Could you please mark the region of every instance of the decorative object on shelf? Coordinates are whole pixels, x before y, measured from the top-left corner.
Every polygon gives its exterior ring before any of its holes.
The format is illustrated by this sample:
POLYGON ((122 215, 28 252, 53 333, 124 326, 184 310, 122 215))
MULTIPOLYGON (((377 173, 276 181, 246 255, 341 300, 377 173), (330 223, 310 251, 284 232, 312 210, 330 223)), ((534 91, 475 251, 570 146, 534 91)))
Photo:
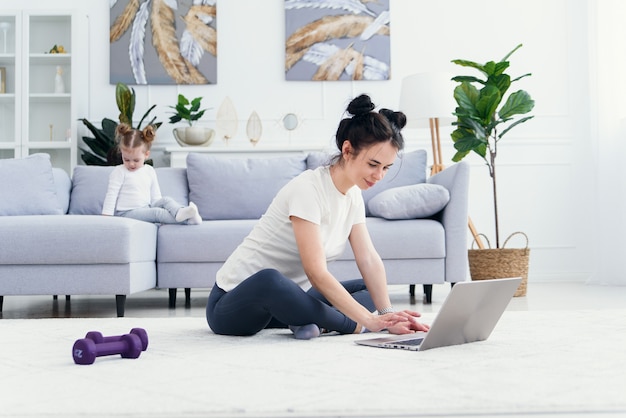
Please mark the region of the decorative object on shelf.
POLYGON ((215 84, 217 80, 217 11, 216 0, 186 2, 159 0, 148 1, 128 0, 110 1, 110 79, 110 83, 123 82, 142 85, 151 84, 215 84), (146 31, 151 34, 148 38, 146 31))
POLYGON ((260 140, 262 132, 262 123, 260 118, 256 111, 253 111, 250 116, 247 123, 247 135, 250 142, 255 146, 260 140))
POLYGON ((54 83, 54 93, 57 94, 61 94, 65 93, 65 86, 63 78, 63 69, 61 66, 57 66, 56 69, 56 73, 54 83))
POLYGON ((48 53, 53 54, 63 54, 67 53, 63 45, 59 45, 55 44, 49 51, 48 53))
POLYGON ((7 22, 0 22, 0 29, 2 29, 3 33, 3 53, 7 53, 7 41, 8 31, 11 27, 11 23, 7 22))
MULTIPOLYGON (((459 162, 472 151, 478 154, 486 163, 492 182, 496 248, 477 250, 472 257, 488 256, 491 252, 505 250, 500 248, 495 164, 498 145, 503 136, 516 126, 529 120, 534 116, 514 117, 529 113, 534 107, 534 101, 526 91, 520 90, 510 93, 504 102, 505 96, 512 83, 532 74, 528 73, 513 79, 505 72, 509 66, 509 57, 523 45, 519 44, 499 62, 490 61, 484 64, 458 59, 451 61, 460 66, 473 68, 481 72, 487 79, 483 79, 473 76, 457 76, 452 79, 459 84, 454 88, 454 95, 457 105, 454 115, 457 117, 456 128, 451 135, 456 151, 452 161, 459 162), (475 83, 481 88, 476 88, 475 83)), ((472 277, 480 273, 470 271, 472 277)), ((506 272, 502 272, 498 277, 505 277, 506 272)))
POLYGON ((174 136, 178 144, 184 147, 187 146, 209 146, 212 142, 215 136, 215 132, 213 129, 201 127, 183 127, 181 128, 174 128, 173 131, 174 136))
POLYGON ((297 115, 293 113, 288 113, 282 118, 282 122, 285 129, 289 131, 292 131, 296 129, 299 125, 299 119, 297 115))
POLYGON ((0 67, 0 94, 2 94, 6 93, 6 68, 4 67, 0 67))
POLYGON ((226 97, 218 109, 216 117, 216 128, 218 136, 222 138, 226 143, 235 136, 238 126, 237 112, 230 98, 226 97))
POLYGON ((53 132, 54 126, 53 124, 49 124, 49 140, 52 141, 53 141, 53 132))
POLYGON ((390 76, 390 27, 389 0, 379 0, 375 2, 347 1, 319 1, 285 0, 285 68, 286 80, 313 80, 317 81, 334 80, 388 80, 390 76))
POLYGON ((174 114, 170 117, 169 122, 173 124, 181 121, 186 120, 189 126, 181 128, 174 128, 173 133, 176 140, 181 146, 208 146, 212 142, 215 133, 213 129, 194 126, 194 123, 202 117, 207 109, 200 109, 202 97, 197 97, 190 101, 182 94, 178 94, 177 104, 169 107, 175 110, 174 114))
MULTIPOLYGON (((95 165, 104 166, 117 165, 121 163, 121 159, 117 150, 115 142, 115 130, 118 124, 123 122, 132 126, 136 129, 141 129, 142 124, 156 106, 152 105, 144 114, 137 125, 133 125, 133 116, 135 108, 135 90, 122 83, 118 83, 116 87, 116 102, 119 112, 119 123, 109 118, 103 118, 101 124, 101 129, 95 126, 85 118, 79 119, 94 136, 94 138, 83 136, 82 139, 89 149, 80 147, 81 153, 81 158, 86 165, 95 165)), ((157 130, 162 124, 162 122, 157 122, 155 116, 147 123, 153 125, 157 130)), ((146 162, 151 164, 151 159, 146 162)))

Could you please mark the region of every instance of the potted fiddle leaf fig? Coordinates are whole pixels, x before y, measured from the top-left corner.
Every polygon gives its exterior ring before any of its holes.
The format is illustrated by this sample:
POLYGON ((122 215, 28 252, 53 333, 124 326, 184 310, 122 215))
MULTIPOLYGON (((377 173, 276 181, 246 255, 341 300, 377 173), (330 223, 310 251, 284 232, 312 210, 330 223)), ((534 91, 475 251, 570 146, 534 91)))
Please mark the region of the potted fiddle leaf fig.
POLYGON ((174 128, 173 133, 178 143, 182 146, 204 146, 208 145, 212 142, 214 135, 214 130, 201 127, 194 126, 195 122, 199 120, 204 114, 207 109, 200 109, 202 97, 197 97, 191 100, 191 101, 182 94, 179 93, 176 106, 168 106, 176 111, 170 118, 169 122, 173 124, 186 120, 189 126, 182 128, 174 128))
POLYGON ((470 272, 472 280, 481 280, 508 277, 521 277, 522 280, 514 296, 524 296, 526 292, 529 258, 528 237, 522 232, 517 232, 510 235, 500 248, 496 179, 496 160, 499 142, 512 128, 531 119, 534 116, 526 116, 534 107, 534 102, 526 91, 520 90, 509 93, 510 85, 532 74, 528 73, 513 79, 505 72, 509 67, 509 57, 523 45, 520 44, 498 62, 492 61, 482 64, 471 61, 458 59, 451 61, 458 65, 475 69, 482 73, 482 77, 462 75, 452 78, 459 83, 454 90, 454 97, 457 103, 454 115, 458 118, 453 124, 456 128, 451 135, 456 153, 451 160, 458 162, 471 152, 478 154, 486 162, 492 182, 496 248, 480 249, 469 249, 468 254, 470 272), (505 248, 508 241, 514 234, 520 234, 526 237, 526 248, 514 249, 505 248))
POLYGON ((528 73, 513 79, 505 72, 509 67, 509 57, 523 45, 521 43, 498 62, 491 61, 481 64, 467 60, 457 59, 451 62, 464 67, 469 67, 479 71, 484 77, 462 75, 453 77, 454 81, 460 83, 454 90, 454 97, 457 104, 454 114, 458 120, 452 124, 457 126, 451 135, 456 153, 451 160, 456 162, 460 161, 471 152, 478 154, 486 163, 492 181, 495 227, 496 249, 500 247, 496 182, 496 159, 499 142, 512 128, 533 118, 533 116, 518 117, 529 113, 534 108, 534 101, 526 91, 518 90, 507 95, 512 84, 532 74, 528 73))

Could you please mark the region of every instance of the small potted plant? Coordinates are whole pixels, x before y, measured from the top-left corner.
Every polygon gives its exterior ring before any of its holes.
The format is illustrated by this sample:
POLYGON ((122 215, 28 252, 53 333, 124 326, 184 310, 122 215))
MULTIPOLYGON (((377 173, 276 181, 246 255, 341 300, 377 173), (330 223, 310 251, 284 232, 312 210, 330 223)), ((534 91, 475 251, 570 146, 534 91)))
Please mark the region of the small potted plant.
POLYGON ((201 127, 194 126, 194 123, 202 117, 207 109, 200 109, 202 97, 197 97, 190 101, 183 94, 179 94, 177 104, 169 107, 175 110, 174 114, 170 117, 169 121, 172 125, 183 120, 187 121, 189 126, 182 128, 174 128, 173 133, 178 143, 182 146, 207 146, 212 142, 214 135, 214 130, 201 127))

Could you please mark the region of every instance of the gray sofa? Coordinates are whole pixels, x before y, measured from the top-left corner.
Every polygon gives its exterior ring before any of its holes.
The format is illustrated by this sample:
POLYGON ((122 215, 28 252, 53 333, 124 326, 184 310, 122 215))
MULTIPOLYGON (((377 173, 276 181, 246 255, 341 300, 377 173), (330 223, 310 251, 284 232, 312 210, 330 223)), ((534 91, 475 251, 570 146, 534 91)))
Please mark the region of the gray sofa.
MULTIPOLYGON (((187 160, 187 168, 156 168, 162 192, 184 204, 192 200, 197 204, 204 221, 201 225, 156 225, 131 219, 100 216, 111 167, 77 166, 71 179, 63 170, 51 168, 46 155, 36 155, 20 160, 0 161, 0 175, 11 175, 17 163, 35 166, 34 173, 13 178, 18 184, 13 187, 20 192, 10 204, 0 204, 0 312, 3 296, 12 295, 116 295, 117 316, 124 316, 125 296, 152 288, 169 288, 169 307, 175 307, 178 288, 184 289, 188 306, 191 288, 212 288, 216 271, 257 222, 280 187, 303 170, 312 169, 326 162, 329 157, 321 153, 302 154, 269 158, 230 158, 190 153, 187 160)), ((385 263, 390 284, 424 285, 426 302, 430 302, 432 285, 467 280, 467 212, 469 169, 465 163, 458 163, 427 179, 425 151, 412 151, 399 158, 383 181, 363 193, 368 214, 367 222, 373 241, 385 263)), ((342 258, 330 264, 330 269, 341 279, 360 277, 348 244, 342 258)), ((12 191, 0 188, 0 199, 12 191)))

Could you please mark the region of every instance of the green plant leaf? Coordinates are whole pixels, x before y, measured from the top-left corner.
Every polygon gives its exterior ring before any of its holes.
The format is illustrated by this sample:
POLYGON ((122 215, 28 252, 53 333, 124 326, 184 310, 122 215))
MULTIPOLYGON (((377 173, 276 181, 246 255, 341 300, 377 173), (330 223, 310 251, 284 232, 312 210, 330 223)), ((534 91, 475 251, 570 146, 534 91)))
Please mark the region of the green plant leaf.
POLYGON ((496 76, 490 77, 486 84, 487 85, 491 85, 496 87, 500 91, 501 97, 504 97, 511 84, 510 76, 506 74, 501 74, 496 76))
POLYGON ((180 94, 178 96, 178 105, 182 107, 189 105, 189 101, 188 100, 184 95, 180 94))
POLYGON ((202 97, 197 97, 190 101, 183 95, 179 94, 176 106, 167 106, 175 110, 175 113, 169 119, 170 123, 176 123, 182 120, 188 120, 189 126, 192 126, 194 121, 199 120, 205 113, 206 109, 199 110, 201 103, 202 97))
POLYGON ((510 95, 502 108, 500 109, 499 114, 500 118, 505 119, 509 118, 514 115, 525 114, 531 111, 534 107, 534 101, 527 92, 523 90, 518 90, 520 91, 515 92, 510 95))
POLYGON ((520 43, 520 44, 515 47, 515 48, 502 58, 501 62, 508 61, 508 58, 516 51, 520 48, 521 48, 523 44, 520 43))
POLYGON ((486 81, 473 76, 456 76, 452 78, 453 81, 461 83, 464 82, 472 83, 473 82, 477 82, 483 84, 487 83, 486 82, 486 81))
POLYGON ((459 138, 454 142, 454 147, 457 151, 459 153, 463 154, 464 156, 473 151, 480 155, 481 157, 485 158, 488 144, 486 140, 481 140, 470 134, 464 134, 462 131, 459 138))
POLYGON ((108 165, 106 159, 102 159, 91 153, 87 150, 81 148, 81 158, 86 165, 104 166, 108 165))
POLYGON ((156 106, 156 104, 154 105, 152 105, 145 113, 140 120, 137 126, 137 129, 141 129, 141 126, 144 120, 148 117, 151 112, 156 106))
POLYGON ((499 138, 498 139, 502 138, 506 133, 514 127, 529 120, 533 118, 535 116, 528 116, 518 120, 510 125, 504 130, 499 134, 499 138))
POLYGON ((199 110, 202 98, 200 97, 196 97, 198 98, 194 98, 191 102, 191 107, 190 112, 196 112, 199 110))
POLYGON ((458 105, 457 112, 458 114, 460 112, 467 115, 475 116, 479 116, 479 112, 477 110, 475 105, 480 97, 480 92, 473 85, 468 82, 464 82, 455 88, 454 93, 454 97, 458 105))
POLYGON ((532 75, 532 73, 528 73, 511 80, 511 82, 515 82, 521 80, 521 79, 532 75))
POLYGON ((485 70, 484 66, 478 63, 471 61, 459 59, 452 60, 452 64, 453 63, 461 66, 474 68, 480 71, 486 75, 488 74, 485 70))
POLYGON ((134 89, 130 89, 126 84, 122 83, 117 83, 116 88, 116 101, 119 112, 120 110, 119 119, 120 123, 124 123, 128 124, 132 127, 132 119, 134 111, 135 103, 135 94, 134 89))
POLYGON ((499 89, 492 85, 487 85, 482 89, 480 91, 479 100, 477 101, 475 106, 481 119, 485 125, 489 125, 493 121, 497 108, 501 101, 502 97, 499 89))

